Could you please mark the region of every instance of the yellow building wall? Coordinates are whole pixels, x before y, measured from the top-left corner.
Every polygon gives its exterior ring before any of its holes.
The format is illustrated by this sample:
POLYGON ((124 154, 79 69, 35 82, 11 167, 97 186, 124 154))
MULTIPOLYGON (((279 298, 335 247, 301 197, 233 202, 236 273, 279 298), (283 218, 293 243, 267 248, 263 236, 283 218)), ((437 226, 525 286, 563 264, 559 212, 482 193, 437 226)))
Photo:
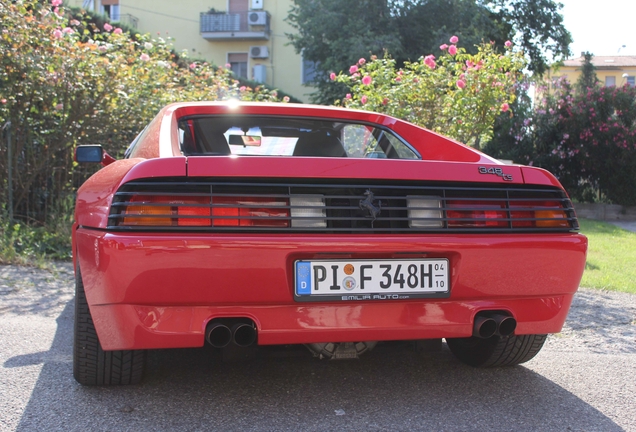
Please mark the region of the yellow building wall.
MULTIPOLYGON (((266 65, 266 78, 265 83, 274 88, 279 89, 305 102, 309 100, 309 95, 315 88, 302 84, 302 58, 294 50, 285 34, 295 30, 285 21, 293 0, 263 0, 263 11, 267 11, 271 16, 270 28, 271 32, 269 40, 219 41, 208 41, 200 35, 200 14, 209 11, 212 7, 217 11, 228 11, 228 0, 183 0, 179 1, 135 0, 119 0, 121 15, 130 14, 138 19, 138 32, 143 33, 150 33, 154 39, 159 36, 164 38, 171 37, 176 51, 187 50, 189 57, 195 59, 204 59, 222 67, 227 63, 229 53, 249 53, 250 46, 267 46, 269 50, 269 59, 252 59, 248 54, 248 78, 253 79, 253 66, 260 64, 266 65)), ((70 5, 80 7, 84 4, 83 0, 67 0, 70 5)), ((99 11, 99 0, 95 0, 95 10, 99 11)))
MULTIPOLYGON (((596 74, 602 86, 606 84, 606 77, 611 76, 615 77, 615 86, 623 86, 628 80, 622 76, 626 73, 632 77, 636 76, 636 67, 629 68, 625 67, 626 68, 612 70, 596 69, 596 74)), ((563 67, 551 73, 553 78, 565 76, 571 84, 575 84, 578 80, 581 74, 581 70, 578 68, 563 67)))

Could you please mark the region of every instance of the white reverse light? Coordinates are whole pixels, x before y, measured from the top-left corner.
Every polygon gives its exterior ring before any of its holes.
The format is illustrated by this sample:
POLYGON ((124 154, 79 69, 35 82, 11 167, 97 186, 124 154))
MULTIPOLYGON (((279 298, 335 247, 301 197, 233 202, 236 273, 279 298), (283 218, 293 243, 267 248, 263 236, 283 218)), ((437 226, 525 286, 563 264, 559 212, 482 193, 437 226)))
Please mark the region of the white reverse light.
POLYGON ((324 198, 322 195, 292 195, 290 198, 290 206, 292 222, 292 227, 297 228, 326 228, 326 214, 324 198))
POLYGON ((441 200, 439 197, 429 196, 407 196, 407 201, 409 224, 410 228, 442 228, 443 226, 441 204, 441 200))

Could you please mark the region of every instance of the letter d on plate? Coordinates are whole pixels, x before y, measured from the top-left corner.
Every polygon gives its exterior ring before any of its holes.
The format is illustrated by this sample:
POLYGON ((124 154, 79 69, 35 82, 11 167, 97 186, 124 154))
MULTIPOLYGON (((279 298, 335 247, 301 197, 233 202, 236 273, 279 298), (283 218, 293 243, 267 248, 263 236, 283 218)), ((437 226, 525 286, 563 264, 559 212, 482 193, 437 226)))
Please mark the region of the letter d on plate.
POLYGON ((296 291, 297 295, 307 295, 311 294, 311 262, 296 262, 296 291))

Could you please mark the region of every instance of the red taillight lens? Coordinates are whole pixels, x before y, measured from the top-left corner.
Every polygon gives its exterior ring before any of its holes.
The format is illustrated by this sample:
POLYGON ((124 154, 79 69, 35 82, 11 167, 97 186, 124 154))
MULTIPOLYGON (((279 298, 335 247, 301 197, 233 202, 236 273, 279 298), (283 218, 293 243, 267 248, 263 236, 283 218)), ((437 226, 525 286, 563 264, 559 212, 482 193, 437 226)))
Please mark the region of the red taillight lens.
POLYGON ((533 227, 542 228, 569 228, 570 224, 567 218, 567 213, 563 210, 560 201, 527 201, 523 202, 510 202, 510 208, 513 228, 533 227), (513 220, 515 219, 533 219, 531 220, 513 220))
POLYGON ((446 204, 446 211, 449 228, 468 228, 475 227, 498 228, 554 228, 570 228, 570 223, 566 212, 559 201, 511 201, 508 209, 504 201, 449 200, 446 204))
POLYGON ((130 200, 129 203, 122 212, 124 216, 120 225, 131 226, 210 226, 211 222, 210 215, 209 197, 190 197, 147 195, 133 195, 130 200))
POLYGON ((289 203, 287 199, 281 199, 262 197, 214 197, 212 210, 213 222, 213 226, 238 226, 261 227, 290 227, 290 219, 289 203))
POLYGON ((446 204, 447 211, 448 227, 453 228, 488 227, 498 228, 501 227, 505 228, 508 227, 507 217, 507 213, 504 202, 494 201, 453 200, 449 200, 446 204))

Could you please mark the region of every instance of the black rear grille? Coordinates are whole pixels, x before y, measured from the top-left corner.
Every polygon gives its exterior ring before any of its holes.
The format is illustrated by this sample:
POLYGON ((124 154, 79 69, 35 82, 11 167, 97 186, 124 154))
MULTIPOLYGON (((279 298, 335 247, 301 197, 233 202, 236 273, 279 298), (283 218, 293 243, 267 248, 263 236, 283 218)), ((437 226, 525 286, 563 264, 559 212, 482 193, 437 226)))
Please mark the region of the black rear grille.
POLYGON ((205 232, 356 233, 378 234, 436 232, 494 232, 499 233, 522 232, 566 232, 579 229, 572 204, 561 188, 517 185, 413 183, 399 182, 392 183, 325 181, 260 181, 240 182, 235 179, 221 180, 152 180, 132 181, 122 186, 115 195, 109 218, 108 229, 115 231, 205 232), (262 201, 241 205, 249 212, 249 216, 239 215, 230 216, 217 214, 218 209, 232 207, 224 202, 228 199, 256 198, 262 201), (560 226, 547 226, 546 222, 557 220, 535 212, 555 210, 561 213, 560 226), (301 202, 307 197, 320 197, 325 206, 320 207, 301 202), (423 217, 409 210, 408 201, 412 203, 410 209, 432 210, 423 217), (224 221, 230 221, 249 222, 244 226, 225 226, 224 221), (312 214, 305 218, 297 216, 298 212, 314 210, 312 214), (315 222, 316 226, 298 225, 300 220, 315 222), (263 206, 275 210, 275 214, 260 212, 263 206), (140 207, 144 207, 144 216, 134 214, 140 207), (207 214, 196 214, 201 209, 207 214), (275 226, 259 226, 268 223, 275 226))

